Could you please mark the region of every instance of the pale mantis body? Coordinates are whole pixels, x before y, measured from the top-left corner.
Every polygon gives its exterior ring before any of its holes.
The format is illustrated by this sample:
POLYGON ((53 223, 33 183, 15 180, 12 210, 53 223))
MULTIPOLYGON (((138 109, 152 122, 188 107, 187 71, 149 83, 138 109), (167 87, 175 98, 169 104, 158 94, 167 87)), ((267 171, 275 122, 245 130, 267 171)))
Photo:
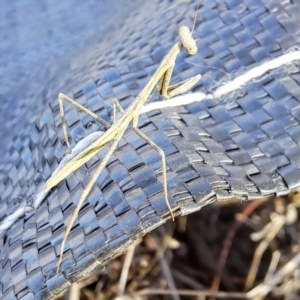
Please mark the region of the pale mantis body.
POLYGON ((139 113, 140 109, 144 104, 157 84, 160 83, 159 93, 165 98, 169 98, 187 91, 193 87, 201 78, 200 74, 181 82, 171 86, 169 85, 176 58, 183 46, 190 55, 197 54, 197 47, 195 42, 188 27, 184 26, 179 28, 180 41, 173 46, 164 58, 146 86, 145 86, 125 112, 120 107, 118 103, 114 103, 114 122, 111 126, 92 112, 75 102, 64 94, 60 94, 58 98, 65 140, 69 149, 71 150, 68 140, 66 127, 64 117, 64 112, 62 102, 64 100, 72 104, 79 109, 85 112, 90 116, 108 128, 107 131, 83 150, 57 170, 47 181, 43 190, 44 195, 74 171, 76 170, 100 151, 108 142, 112 141, 111 147, 106 154, 97 168, 91 179, 84 189, 65 232, 62 242, 59 262, 58 263, 58 271, 62 260, 64 247, 67 238, 83 203, 89 194, 92 188, 117 146, 129 124, 132 123, 132 129, 155 150, 159 153, 162 162, 163 184, 165 200, 172 219, 175 219, 168 200, 167 181, 165 155, 163 151, 142 132, 137 128, 139 113), (122 115, 118 120, 115 120, 115 109, 118 109, 122 115))

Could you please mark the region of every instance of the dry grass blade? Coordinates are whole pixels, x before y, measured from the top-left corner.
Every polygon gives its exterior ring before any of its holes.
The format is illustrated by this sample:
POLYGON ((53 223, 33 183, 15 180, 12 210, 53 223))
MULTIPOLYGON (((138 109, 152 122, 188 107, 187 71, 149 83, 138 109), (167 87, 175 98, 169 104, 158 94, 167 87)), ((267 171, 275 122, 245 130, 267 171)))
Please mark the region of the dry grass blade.
POLYGON ((266 225, 269 227, 269 233, 268 231, 265 237, 262 241, 261 241, 256 249, 254 257, 248 274, 245 286, 245 290, 249 290, 253 285, 262 256, 272 240, 275 238, 278 233, 282 228, 286 221, 286 220, 285 216, 280 215, 276 215, 271 222, 271 226, 268 226, 269 224, 266 225))

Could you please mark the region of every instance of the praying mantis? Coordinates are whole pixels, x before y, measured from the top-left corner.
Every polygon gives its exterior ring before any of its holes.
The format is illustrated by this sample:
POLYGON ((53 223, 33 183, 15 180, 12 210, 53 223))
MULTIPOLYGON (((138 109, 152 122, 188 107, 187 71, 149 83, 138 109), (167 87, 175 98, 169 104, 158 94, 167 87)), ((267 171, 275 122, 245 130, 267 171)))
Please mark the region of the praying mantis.
POLYGON ((43 191, 44 195, 57 185, 69 175, 80 167, 94 156, 110 142, 111 144, 109 149, 96 169, 90 180, 84 188, 77 205, 72 215, 63 237, 61 245, 60 256, 57 267, 58 273, 62 260, 65 243, 82 205, 87 198, 98 177, 105 167, 130 123, 132 124, 132 129, 137 135, 151 146, 160 156, 162 165, 163 185, 163 192, 167 207, 173 220, 174 220, 174 215, 168 200, 167 175, 165 156, 164 151, 159 147, 138 128, 139 111, 147 100, 154 88, 159 84, 159 92, 163 97, 167 99, 186 92, 192 88, 201 78, 200 74, 173 85, 169 85, 177 56, 183 47, 189 55, 195 55, 198 51, 196 43, 188 27, 184 26, 179 28, 179 35, 180 41, 175 43, 163 59, 153 75, 148 82, 128 108, 124 111, 118 102, 114 101, 113 121, 112 126, 91 111, 82 106, 64 94, 60 93, 58 99, 64 137, 67 146, 70 152, 72 152, 69 142, 68 137, 64 114, 63 101, 68 102, 87 114, 92 118, 103 125, 107 129, 104 133, 100 135, 87 146, 58 168, 46 182, 43 191), (116 121, 116 110, 122 115, 116 121))

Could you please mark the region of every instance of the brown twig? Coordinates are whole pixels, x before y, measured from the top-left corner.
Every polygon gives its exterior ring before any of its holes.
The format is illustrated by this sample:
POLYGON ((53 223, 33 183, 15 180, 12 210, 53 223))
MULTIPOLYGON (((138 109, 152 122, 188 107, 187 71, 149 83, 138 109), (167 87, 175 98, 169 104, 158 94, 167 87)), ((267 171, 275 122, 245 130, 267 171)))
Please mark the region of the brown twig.
POLYGON ((228 231, 223 243, 223 244, 218 261, 218 267, 214 277, 212 281, 211 288, 210 290, 212 295, 209 300, 214 300, 215 296, 213 295, 218 292, 222 274, 224 266, 226 262, 231 244, 234 237, 236 233, 239 228, 251 213, 258 207, 265 202, 269 198, 263 198, 265 199, 249 202, 249 203, 239 215, 236 221, 232 226, 230 230, 228 231))
POLYGON ((211 296, 221 298, 228 298, 235 299, 233 298, 242 299, 246 299, 246 294, 244 293, 232 292, 213 292, 208 290, 200 291, 179 289, 174 291, 174 290, 151 289, 150 289, 143 289, 145 290, 141 290, 134 293, 133 296, 139 296, 160 295, 170 295, 175 294, 177 295, 194 297, 196 296, 200 298, 201 297, 211 296))

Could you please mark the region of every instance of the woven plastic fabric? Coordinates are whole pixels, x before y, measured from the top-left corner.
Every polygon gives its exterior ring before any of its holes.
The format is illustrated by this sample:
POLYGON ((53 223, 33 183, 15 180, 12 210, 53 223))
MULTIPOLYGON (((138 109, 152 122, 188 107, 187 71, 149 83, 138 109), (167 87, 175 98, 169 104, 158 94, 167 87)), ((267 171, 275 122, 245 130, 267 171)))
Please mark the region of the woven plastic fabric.
MULTIPOLYGON (((232 199, 251 200, 267 196, 286 194, 300 185, 300 72, 295 62, 269 72, 245 85, 237 91, 219 99, 208 99, 188 105, 152 111, 139 117, 139 128, 164 150, 167 163, 169 200, 177 215, 189 214, 212 202, 232 199)), ((55 273, 63 234, 80 195, 109 146, 52 190, 39 207, 19 219, 0 238, 0 299, 53 299, 73 282, 88 276, 93 269, 104 264, 117 254, 125 250, 134 241, 165 222, 170 217, 163 196, 161 162, 157 153, 129 128, 83 206, 68 238, 60 273, 55 273)), ((233 0, 221 1, 201 1, 193 36, 198 40, 199 53, 191 58, 184 51, 178 56, 172 82, 177 82, 200 73, 204 76, 193 91, 211 92, 218 86, 276 57, 295 49, 300 39, 300 4, 294 1, 233 0)), ((117 98, 125 110, 148 80, 173 43, 178 41, 177 28, 184 23, 191 28, 198 2, 179 4, 163 0, 154 2, 149 10, 133 11, 119 30, 119 41, 112 49, 90 52, 91 66, 67 75, 68 85, 62 91, 109 122, 112 114, 112 99, 117 98), (77 88, 70 89, 73 75, 77 88)), ((36 109, 28 112, 32 117, 20 121, 19 130, 12 126, 15 119, 4 120, 1 131, 9 132, 10 142, 0 161, 0 223, 18 208, 33 204, 34 197, 58 165, 66 152, 56 96, 51 95, 50 104, 36 104, 36 109)), ((91 132, 103 129, 100 124, 66 104, 66 118, 72 147, 91 132)), ((15 112, 26 110, 28 100, 33 105, 37 99, 33 96, 30 100, 18 99, 15 112)), ((160 100, 154 90, 152 101, 160 100)))

